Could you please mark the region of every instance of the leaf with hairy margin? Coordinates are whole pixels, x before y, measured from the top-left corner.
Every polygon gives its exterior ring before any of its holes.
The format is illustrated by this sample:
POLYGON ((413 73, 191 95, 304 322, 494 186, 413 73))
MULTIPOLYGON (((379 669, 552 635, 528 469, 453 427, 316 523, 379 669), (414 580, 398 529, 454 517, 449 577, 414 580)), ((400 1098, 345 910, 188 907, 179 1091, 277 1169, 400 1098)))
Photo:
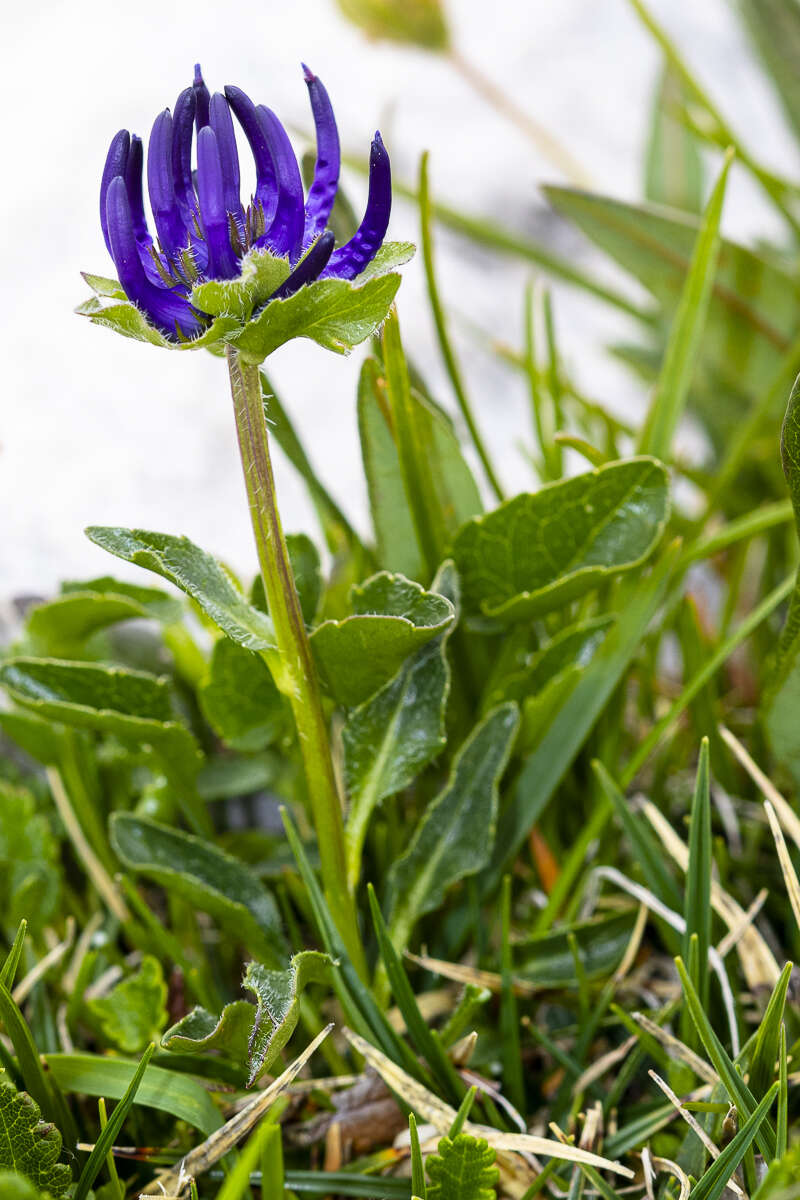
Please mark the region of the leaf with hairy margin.
POLYGON ((23 1176, 37 1189, 45 1189, 57 1198, 64 1195, 71 1181, 71 1171, 67 1165, 58 1161, 62 1148, 62 1136, 53 1124, 40 1121, 40 1108, 27 1093, 18 1091, 8 1078, 0 1073, 0 1168, 14 1171, 23 1176))
POLYGON ((516 704, 504 704, 489 712, 473 730, 454 759, 449 780, 445 787, 427 808, 412 837, 408 849, 392 866, 389 877, 390 931, 393 943, 398 948, 407 946, 415 921, 441 903, 447 890, 458 881, 481 870, 490 860, 496 830, 499 782, 508 763, 519 725, 519 714, 516 704))

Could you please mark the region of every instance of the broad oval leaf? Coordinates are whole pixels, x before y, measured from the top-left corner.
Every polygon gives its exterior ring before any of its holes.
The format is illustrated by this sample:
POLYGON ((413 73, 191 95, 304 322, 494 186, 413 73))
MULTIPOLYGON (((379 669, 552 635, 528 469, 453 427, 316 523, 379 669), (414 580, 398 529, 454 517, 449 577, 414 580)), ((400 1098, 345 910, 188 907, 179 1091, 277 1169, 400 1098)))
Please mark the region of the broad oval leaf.
POLYGON ((135 746, 150 747, 158 757, 164 770, 174 782, 186 814, 196 828, 203 828, 207 821, 196 794, 196 775, 203 761, 200 749, 191 732, 174 718, 168 681, 145 672, 51 659, 17 657, 0 666, 0 682, 16 702, 52 721, 114 735, 135 746))
MULTIPOLYGON (((345 833, 349 878, 354 887, 358 881, 361 851, 371 815, 378 803, 409 785, 419 772, 446 744, 445 715, 450 685, 450 672, 445 649, 451 627, 408 659, 395 677, 378 692, 350 714, 343 730, 344 776, 350 804, 345 833)), ((433 584, 435 592, 447 597, 458 610, 458 580, 453 564, 449 561, 442 566, 433 584)))
POLYGON ((263 749, 271 744, 285 727, 286 707, 269 670, 261 657, 226 638, 220 638, 214 645, 207 675, 202 681, 197 695, 207 721, 227 745, 234 749, 251 752, 263 749))
POLYGON ((454 607, 446 597, 427 591, 420 585, 400 575, 381 572, 350 591, 354 614, 341 620, 326 620, 311 633, 311 644, 322 681, 338 702, 349 707, 360 704, 391 679, 409 656, 448 628, 455 619, 454 607))
POLYGON ((154 572, 168 580, 195 600, 220 629, 234 641, 248 649, 257 651, 274 650, 275 644, 272 624, 268 617, 248 603, 223 567, 212 556, 185 537, 137 529, 92 526, 85 531, 91 541, 119 558, 154 572))
POLYGON ((272 896, 244 863, 200 838, 145 818, 117 812, 110 819, 110 835, 113 849, 126 867, 151 879, 213 916, 227 932, 245 945, 255 955, 272 963, 278 962, 287 952, 276 904, 272 896))
POLYGON ((457 534, 452 550, 462 583, 465 610, 505 621, 526 620, 563 606, 597 586, 605 578, 642 564, 658 543, 669 512, 669 483, 665 467, 650 457, 641 457, 607 465, 588 473, 545 486, 534 494, 520 494, 485 516, 467 523, 457 534))
POLYGON ((444 788, 426 810, 413 835, 408 850, 393 864, 389 878, 390 931, 393 944, 398 948, 407 946, 411 930, 418 919, 441 903, 448 888, 460 880, 481 870, 491 857, 497 817, 498 786, 509 759, 519 724, 518 710, 515 704, 504 704, 493 710, 477 725, 454 759, 449 780, 444 788))

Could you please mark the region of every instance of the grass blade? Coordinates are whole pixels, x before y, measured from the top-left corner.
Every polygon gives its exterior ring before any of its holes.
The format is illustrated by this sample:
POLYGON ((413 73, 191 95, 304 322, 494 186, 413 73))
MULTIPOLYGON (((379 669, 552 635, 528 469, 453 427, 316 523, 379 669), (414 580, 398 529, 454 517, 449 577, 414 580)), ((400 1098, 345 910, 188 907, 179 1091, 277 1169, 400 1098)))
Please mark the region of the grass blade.
POLYGON ((684 409, 710 302, 720 247, 720 223, 728 175, 734 152, 729 151, 709 202, 697 239, 691 263, 668 339, 661 371, 640 441, 640 450, 669 462, 673 438, 684 409))
POLYGON ((112 1148, 132 1105, 148 1064, 156 1048, 155 1043, 151 1043, 143 1054, 135 1073, 124 1095, 115 1108, 102 1131, 84 1167, 75 1190, 73 1200, 84 1200, 112 1148))
POLYGON ((697 989, 702 1006, 707 1009, 709 994, 709 980, 708 957, 711 940, 711 880, 712 858, 709 765, 709 738, 702 738, 691 817, 689 843, 689 860, 686 874, 684 914, 686 925, 684 936, 684 956, 688 962, 690 942, 694 935, 697 939, 697 989))
POLYGON ((766 1120, 768 1111, 778 1092, 779 1084, 775 1083, 736 1135, 691 1190, 688 1200, 718 1200, 727 1186, 728 1181, 744 1157, 766 1120))

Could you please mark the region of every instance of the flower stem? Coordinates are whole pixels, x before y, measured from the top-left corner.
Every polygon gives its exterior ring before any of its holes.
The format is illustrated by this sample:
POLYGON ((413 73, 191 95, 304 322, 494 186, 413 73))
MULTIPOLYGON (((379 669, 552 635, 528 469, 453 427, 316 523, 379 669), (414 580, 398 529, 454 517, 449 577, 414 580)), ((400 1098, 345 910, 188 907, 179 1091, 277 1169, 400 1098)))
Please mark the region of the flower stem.
POLYGON ((328 906, 357 971, 365 973, 365 964, 353 900, 347 884, 343 819, 318 681, 277 506, 258 367, 243 362, 238 352, 229 346, 227 356, 240 453, 251 518, 264 587, 282 667, 281 677, 275 681, 290 701, 295 721, 320 855, 322 879, 328 906))

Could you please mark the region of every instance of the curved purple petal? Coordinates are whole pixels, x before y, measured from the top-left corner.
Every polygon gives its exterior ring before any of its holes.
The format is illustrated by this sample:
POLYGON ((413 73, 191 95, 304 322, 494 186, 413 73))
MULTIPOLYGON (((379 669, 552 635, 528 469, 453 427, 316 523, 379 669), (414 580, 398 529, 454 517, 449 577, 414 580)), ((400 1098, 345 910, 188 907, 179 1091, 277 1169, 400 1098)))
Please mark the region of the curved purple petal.
POLYGON ((355 235, 345 244, 334 252, 327 267, 322 273, 322 277, 334 276, 345 279, 352 279, 359 275, 375 256, 381 245, 387 231, 391 209, 391 175, 390 160, 378 131, 371 146, 368 199, 364 217, 355 235))
POLYGON ((176 102, 173 115, 171 155, 174 192, 183 223, 187 226, 191 226, 192 216, 196 210, 196 200, 192 180, 191 157, 193 130, 196 104, 195 91, 191 86, 181 92, 176 102))
POLYGON ((296 157, 287 133, 274 112, 265 106, 259 105, 257 110, 275 167, 277 186, 277 201, 273 217, 267 226, 266 233, 257 241, 257 245, 267 246, 275 255, 288 256, 293 264, 301 252, 304 224, 304 197, 302 181, 296 157))
POLYGON ((335 243, 334 234, 330 231, 324 231, 280 287, 275 290, 265 303, 252 314, 254 318, 271 300, 284 299, 298 291, 302 287, 316 280, 330 259, 335 243))
POLYGON ((256 168, 256 188, 255 199, 263 208, 266 224, 271 223, 277 203, 277 189, 275 165, 263 126, 255 106, 247 95, 239 88, 227 85, 224 90, 226 97, 244 132, 252 151, 256 168))
POLYGON ((317 153, 313 181, 309 189, 305 210, 304 245, 307 245, 325 229, 335 200, 340 170, 340 143, 333 110, 328 94, 320 79, 303 63, 304 76, 308 89, 316 133, 317 153))
POLYGON ((125 181, 120 175, 111 181, 106 198, 106 217, 109 233, 111 253, 117 269, 120 282, 126 294, 167 337, 178 341, 178 331, 185 337, 196 336, 204 328, 182 292, 186 289, 159 287, 148 278, 141 263, 125 181))
POLYGON ((189 243, 188 229, 181 217, 175 191, 172 162, 173 124, 171 113, 166 109, 155 120, 149 141, 147 167, 149 196, 156 228, 162 247, 168 256, 178 255, 189 243))
POLYGON ((120 130, 112 140, 108 150, 101 180, 100 197, 100 215, 102 231, 107 248, 111 253, 111 245, 109 237, 106 213, 106 203, 107 195, 110 185, 114 178, 125 175, 130 146, 130 133, 126 130, 120 130))
POLYGON ((215 92, 210 101, 209 118, 210 127, 215 133, 221 166, 226 210, 238 219, 243 217, 240 195, 240 180, 239 161, 232 118, 229 105, 224 95, 215 92))
POLYGON ((196 63, 194 69, 194 80, 192 85, 195 97, 195 115, 196 127, 198 132, 209 123, 209 107, 210 95, 207 87, 203 79, 200 64, 196 63))
POLYGON ((197 174, 199 205, 208 252, 208 268, 210 277, 231 279, 240 273, 239 263, 231 245, 227 212, 225 201, 225 183, 216 134, 208 124, 199 131, 197 142, 198 165, 197 174))
POLYGON ((125 168, 124 175, 134 230, 138 241, 148 246, 153 243, 148 228, 144 205, 142 181, 143 171, 143 147, 141 139, 137 136, 133 135, 130 142, 130 147, 125 168))

